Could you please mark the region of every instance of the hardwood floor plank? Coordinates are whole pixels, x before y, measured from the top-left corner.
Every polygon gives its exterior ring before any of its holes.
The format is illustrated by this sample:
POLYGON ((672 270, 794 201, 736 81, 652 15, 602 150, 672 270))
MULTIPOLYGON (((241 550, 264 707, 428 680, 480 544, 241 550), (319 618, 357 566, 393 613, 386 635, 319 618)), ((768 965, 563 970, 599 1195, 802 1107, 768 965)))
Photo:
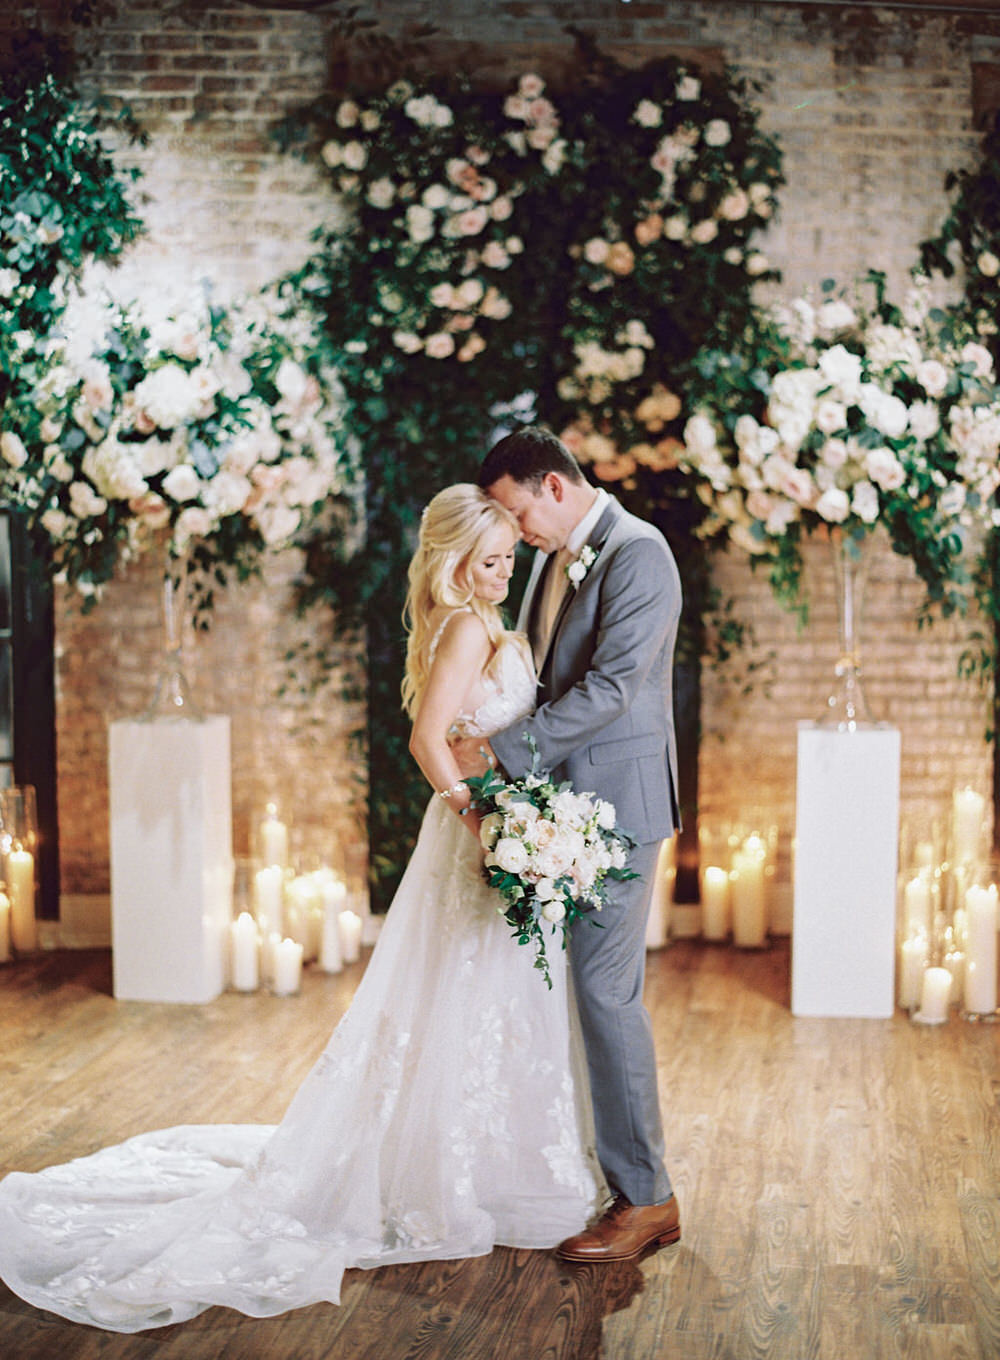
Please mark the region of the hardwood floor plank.
MULTIPOLYGON (((480 1259, 348 1272, 340 1308, 319 1305, 275 1319, 254 1320, 215 1308, 190 1323, 128 1338, 72 1325, 32 1309, 0 1288, 0 1354, 24 1360, 523 1360, 979 1360, 1000 1357, 1000 1026, 969 1024, 956 1015, 936 1030, 917 1026, 901 1013, 887 1022, 793 1018, 788 1007, 789 951, 785 942, 755 953, 681 940, 648 958, 647 995, 656 1034, 668 1162, 682 1210, 681 1244, 618 1266, 567 1267, 548 1253, 499 1249, 480 1259)), ((276 1122, 349 1003, 365 960, 333 978, 308 969, 299 997, 226 994, 204 1008, 114 1002, 106 951, 32 956, 0 971, 0 1069, 4 1117, 0 1124, 0 1169, 33 1169, 81 1155, 140 1131, 179 1122, 276 1122)))

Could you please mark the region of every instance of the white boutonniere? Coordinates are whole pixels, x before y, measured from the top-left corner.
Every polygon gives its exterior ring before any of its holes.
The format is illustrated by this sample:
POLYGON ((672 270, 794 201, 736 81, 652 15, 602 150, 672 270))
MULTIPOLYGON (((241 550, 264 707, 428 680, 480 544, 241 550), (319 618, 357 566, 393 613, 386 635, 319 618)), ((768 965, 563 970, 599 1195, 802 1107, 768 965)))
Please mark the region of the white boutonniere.
POLYGON ((597 557, 597 551, 589 545, 585 545, 576 560, 568 564, 565 569, 568 580, 575 590, 580 586, 597 557))

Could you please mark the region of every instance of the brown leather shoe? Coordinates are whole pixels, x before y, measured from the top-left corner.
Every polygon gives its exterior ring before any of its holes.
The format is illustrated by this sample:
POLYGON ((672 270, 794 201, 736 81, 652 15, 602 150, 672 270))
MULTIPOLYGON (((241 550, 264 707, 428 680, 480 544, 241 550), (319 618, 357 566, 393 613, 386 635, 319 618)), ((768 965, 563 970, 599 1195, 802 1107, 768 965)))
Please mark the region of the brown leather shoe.
POLYGON ((618 1261, 632 1258, 654 1243, 658 1247, 677 1242, 681 1235, 678 1204, 674 1196, 659 1205, 634 1206, 622 1195, 618 1195, 609 1208, 593 1226, 559 1244, 556 1249, 557 1255, 564 1260, 581 1262, 594 1261, 618 1261))

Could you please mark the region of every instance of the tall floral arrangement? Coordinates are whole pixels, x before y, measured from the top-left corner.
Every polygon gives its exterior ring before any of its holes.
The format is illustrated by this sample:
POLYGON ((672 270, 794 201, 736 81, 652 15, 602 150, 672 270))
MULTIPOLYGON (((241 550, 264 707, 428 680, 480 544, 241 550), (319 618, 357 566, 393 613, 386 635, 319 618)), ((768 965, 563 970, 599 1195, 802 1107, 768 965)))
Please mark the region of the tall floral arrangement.
POLYGON ((202 293, 175 310, 152 312, 106 297, 76 299, 67 312, 62 332, 38 340, 29 348, 34 381, 7 404, 0 440, 3 491, 26 513, 30 527, 49 544, 54 568, 92 603, 119 561, 165 540, 172 557, 187 555, 200 572, 202 605, 210 602, 212 581, 229 567, 244 577, 263 553, 294 541, 332 497, 348 498, 353 481, 350 448, 342 423, 341 392, 323 330, 297 294, 276 289, 228 310, 215 305, 202 293))
POLYGON ((928 603, 946 613, 965 610, 970 599, 975 545, 998 518, 996 494, 1000 481, 1000 402, 991 355, 962 316, 931 307, 926 286, 918 283, 900 306, 887 300, 883 276, 874 273, 851 295, 837 295, 831 283, 821 299, 802 297, 777 307, 752 341, 738 351, 707 351, 699 357, 700 409, 685 423, 682 465, 697 479, 698 493, 709 511, 699 531, 706 538, 724 536, 767 563, 773 587, 786 603, 801 604, 801 545, 804 534, 835 528, 856 542, 883 525, 896 552, 911 558, 925 585, 928 603))

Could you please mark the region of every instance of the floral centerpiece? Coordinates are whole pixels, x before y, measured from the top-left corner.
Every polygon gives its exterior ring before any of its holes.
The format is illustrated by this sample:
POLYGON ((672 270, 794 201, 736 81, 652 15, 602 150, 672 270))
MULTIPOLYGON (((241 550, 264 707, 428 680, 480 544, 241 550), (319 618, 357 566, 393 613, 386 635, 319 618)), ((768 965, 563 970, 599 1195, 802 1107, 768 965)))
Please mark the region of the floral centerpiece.
POLYGON ((589 793, 576 793, 569 782, 555 784, 548 773, 539 769, 536 750, 531 770, 522 778, 507 782, 492 769, 479 778, 468 778, 473 804, 483 815, 480 837, 485 852, 484 873, 487 882, 498 891, 504 904, 501 910, 519 944, 535 946, 535 966, 552 988, 544 928, 548 924, 551 936, 561 932, 564 949, 571 925, 585 916, 598 926, 592 914, 600 911, 607 895, 607 881, 631 879, 638 875, 627 867, 627 855, 635 841, 617 825, 614 805, 589 793))
POLYGON ((805 533, 834 530, 853 552, 877 526, 885 526, 895 551, 911 558, 926 587, 928 602, 946 614, 966 609, 972 591, 968 549, 977 529, 997 524, 996 492, 1000 482, 1000 402, 990 353, 957 315, 931 307, 926 284, 918 281, 901 307, 887 301, 883 276, 872 273, 866 278, 875 302, 865 305, 861 285, 853 296, 838 295, 829 284, 820 300, 803 297, 777 308, 744 349, 737 352, 708 351, 698 358, 701 386, 697 412, 685 424, 682 466, 698 479, 698 493, 710 512, 699 529, 704 538, 725 537, 768 563, 772 585, 785 604, 802 606, 800 544, 805 533))
POLYGON ((30 527, 50 544, 54 569, 91 601, 120 561, 165 540, 172 559, 184 556, 199 570, 201 603, 211 603, 211 581, 230 568, 245 577, 263 552, 289 545, 331 497, 345 497, 352 485, 351 455, 341 420, 340 388, 317 320, 297 297, 277 290, 225 311, 201 295, 180 309, 154 316, 107 299, 76 299, 59 333, 34 343, 26 362, 31 380, 5 414, 0 441, 3 493, 26 512, 30 527))

